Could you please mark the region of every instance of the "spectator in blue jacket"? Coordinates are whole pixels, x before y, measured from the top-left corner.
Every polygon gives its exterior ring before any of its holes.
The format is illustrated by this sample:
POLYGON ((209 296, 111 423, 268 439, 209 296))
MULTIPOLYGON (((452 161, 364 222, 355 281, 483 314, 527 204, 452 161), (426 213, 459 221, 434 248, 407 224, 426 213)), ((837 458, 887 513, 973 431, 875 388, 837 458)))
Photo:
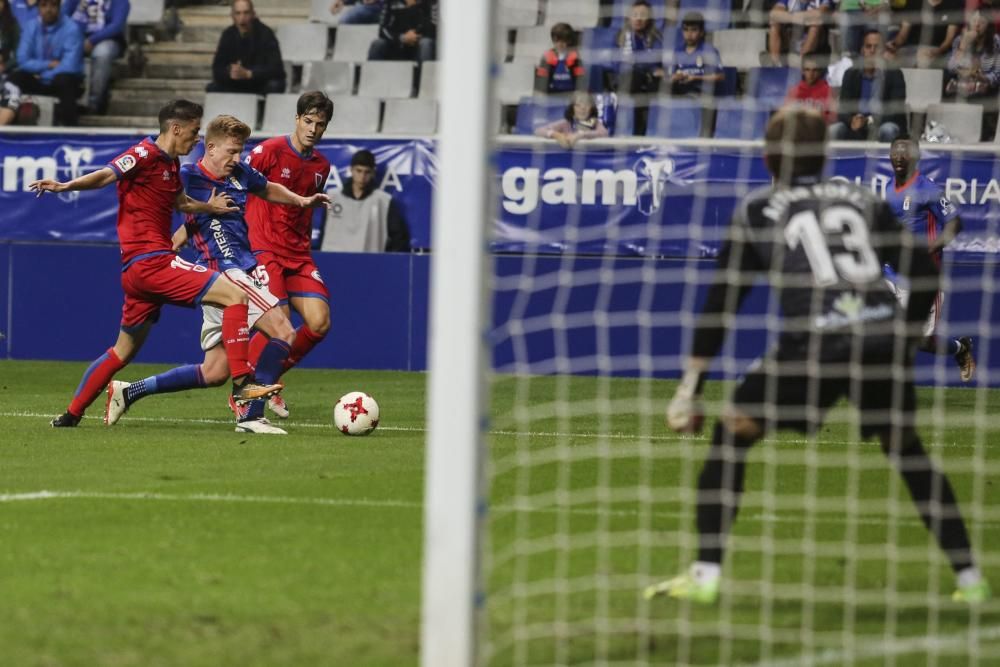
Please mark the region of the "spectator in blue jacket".
POLYGON ((56 96, 59 100, 55 109, 55 125, 76 126, 78 119, 76 100, 80 93, 83 80, 83 35, 78 25, 72 20, 61 15, 59 0, 38 0, 38 20, 30 23, 24 30, 17 49, 17 69, 11 74, 11 80, 24 93, 56 96))
POLYGON ((79 26, 84 36, 83 48, 84 54, 91 57, 90 88, 87 103, 87 110, 92 113, 105 113, 108 102, 108 92, 114 60, 124 54, 125 46, 126 23, 130 8, 130 0, 66 0, 62 10, 64 15, 72 20, 79 26))

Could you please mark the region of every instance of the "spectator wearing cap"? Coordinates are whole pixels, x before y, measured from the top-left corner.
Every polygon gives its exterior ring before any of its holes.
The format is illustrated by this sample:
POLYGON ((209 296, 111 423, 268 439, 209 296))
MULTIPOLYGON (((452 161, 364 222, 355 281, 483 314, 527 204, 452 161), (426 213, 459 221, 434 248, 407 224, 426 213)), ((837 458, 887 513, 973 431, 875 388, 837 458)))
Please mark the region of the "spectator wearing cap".
POLYGON ((570 24, 557 22, 549 31, 553 47, 544 52, 536 68, 535 85, 536 92, 545 93, 571 93, 583 84, 584 77, 584 68, 578 51, 574 48, 576 43, 576 33, 570 24))
POLYGON ((231 17, 234 23, 222 32, 212 64, 213 79, 205 89, 209 92, 223 92, 264 94, 285 92, 286 77, 279 44, 274 32, 257 18, 251 0, 233 0, 231 7, 231 17))
POLYGON ((683 17, 681 23, 682 42, 675 47, 669 67, 669 81, 672 95, 699 96, 704 93, 712 94, 715 84, 723 79, 721 59, 717 50, 706 42, 705 19, 699 12, 688 12, 683 17))
POLYGON ((87 111, 93 113, 104 113, 108 105, 108 94, 114 60, 123 54, 126 46, 125 35, 127 18, 130 10, 130 0, 65 0, 62 10, 64 16, 74 21, 80 28, 84 36, 83 48, 85 56, 89 56, 91 60, 90 82, 87 103, 87 111))
POLYGON ((77 24, 60 13, 59 0, 38 0, 38 20, 30 22, 22 34, 17 51, 17 69, 10 74, 10 79, 23 93, 54 96, 59 100, 55 108, 54 121, 56 125, 77 126, 78 116, 76 100, 80 93, 83 80, 83 36, 77 24))
POLYGON ((411 60, 419 62, 430 61, 436 59, 436 7, 430 0, 386 0, 382 7, 379 23, 379 35, 371 44, 368 55, 368 60, 411 60))
POLYGON ((320 231, 319 248, 324 251, 355 252, 410 252, 410 233, 399 206, 388 192, 376 188, 376 159, 371 151, 363 149, 353 154, 350 165, 350 178, 345 180, 341 189, 331 193, 325 222, 320 231))

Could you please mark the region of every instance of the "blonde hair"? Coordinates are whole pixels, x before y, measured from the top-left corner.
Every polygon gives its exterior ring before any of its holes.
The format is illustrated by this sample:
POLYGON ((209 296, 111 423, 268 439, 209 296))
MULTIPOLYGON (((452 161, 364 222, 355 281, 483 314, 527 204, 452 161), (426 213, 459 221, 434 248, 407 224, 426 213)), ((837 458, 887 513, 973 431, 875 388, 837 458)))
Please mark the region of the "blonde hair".
POLYGON ((208 125, 206 129, 205 138, 206 143, 212 141, 227 137, 232 138, 244 144, 251 134, 252 130, 248 125, 231 115, 219 115, 212 120, 208 125))

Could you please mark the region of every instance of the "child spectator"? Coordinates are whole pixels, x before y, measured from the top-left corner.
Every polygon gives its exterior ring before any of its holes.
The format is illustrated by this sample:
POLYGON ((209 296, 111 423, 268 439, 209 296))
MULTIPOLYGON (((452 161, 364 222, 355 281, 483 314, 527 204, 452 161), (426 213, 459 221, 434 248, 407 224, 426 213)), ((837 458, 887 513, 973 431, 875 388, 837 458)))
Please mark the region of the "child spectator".
POLYGON ((436 25, 434 4, 429 0, 387 0, 383 6, 379 21, 379 37, 372 42, 368 55, 368 60, 410 60, 421 62, 434 60, 436 56, 436 25))
POLYGON ((333 0, 329 10, 332 15, 339 17, 338 24, 378 24, 383 4, 381 0, 333 0))
POLYGON ((114 60, 123 54, 126 46, 125 39, 126 23, 130 8, 129 0, 68 0, 63 4, 62 13, 79 25, 84 37, 83 49, 85 55, 91 57, 90 88, 86 107, 89 113, 105 114, 108 104, 108 92, 114 60))
POLYGON ((722 80, 721 60, 718 51, 705 41, 706 34, 704 18, 699 12, 690 12, 684 15, 681 23, 683 42, 675 48, 670 67, 671 94, 676 95, 699 96, 704 93, 712 95, 714 84, 722 80))
POLYGON ((803 56, 811 54, 828 54, 830 50, 827 38, 827 29, 824 24, 832 8, 831 0, 777 0, 769 14, 768 48, 767 59, 770 65, 781 66, 790 52, 803 56))
POLYGON ((646 0, 635 0, 631 8, 629 18, 617 35, 618 57, 608 72, 609 80, 605 82, 607 89, 634 94, 651 93, 659 89, 663 74, 662 61, 663 37, 655 27, 650 3, 646 0))
POLYGON ((222 32, 212 64, 213 80, 205 89, 209 92, 223 92, 263 94, 284 92, 286 83, 285 72, 277 39, 273 31, 256 17, 251 0, 233 0, 231 10, 233 24, 222 32))
POLYGON ((573 94, 572 100, 566 107, 564 118, 537 128, 535 132, 537 136, 554 139, 559 145, 565 148, 572 148, 579 140, 603 137, 609 136, 608 130, 600 118, 595 100, 591 94, 583 91, 578 91, 573 94))
POLYGON ((983 104, 985 109, 981 140, 992 140, 997 127, 997 96, 1000 89, 1000 37, 996 33, 996 27, 985 13, 977 10, 970 14, 965 29, 955 42, 947 66, 945 96, 957 98, 962 101, 983 104))
POLYGON ((801 81, 789 88, 784 104, 796 104, 813 108, 820 112, 829 126, 836 118, 834 112, 830 86, 825 77, 825 69, 821 66, 817 57, 813 56, 803 58, 801 69, 802 75, 801 81))
POLYGON ((583 84, 584 68, 578 52, 575 48, 576 33, 568 23, 557 23, 551 29, 550 34, 553 47, 544 53, 536 69, 535 90, 541 93, 571 93, 583 84))

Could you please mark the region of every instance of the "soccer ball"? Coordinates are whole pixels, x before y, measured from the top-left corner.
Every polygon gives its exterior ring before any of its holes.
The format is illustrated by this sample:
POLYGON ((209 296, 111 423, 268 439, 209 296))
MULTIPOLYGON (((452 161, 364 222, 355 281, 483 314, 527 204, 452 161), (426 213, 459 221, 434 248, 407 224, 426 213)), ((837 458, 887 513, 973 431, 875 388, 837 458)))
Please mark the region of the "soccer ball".
POLYGON ((334 423, 337 429, 346 435, 359 436, 369 435, 379 424, 379 406, 373 397, 363 392, 355 391, 342 396, 337 402, 334 408, 334 423))

